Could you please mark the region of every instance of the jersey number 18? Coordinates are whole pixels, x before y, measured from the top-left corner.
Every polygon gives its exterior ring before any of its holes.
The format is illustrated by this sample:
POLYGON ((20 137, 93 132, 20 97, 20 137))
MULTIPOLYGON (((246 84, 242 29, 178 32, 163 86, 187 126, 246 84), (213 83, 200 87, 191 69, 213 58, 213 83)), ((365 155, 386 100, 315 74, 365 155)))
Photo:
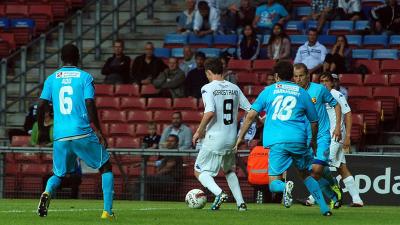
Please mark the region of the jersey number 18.
POLYGON ((286 121, 289 120, 292 114, 293 110, 297 103, 297 99, 293 96, 288 96, 284 97, 283 95, 278 95, 274 100, 272 104, 275 108, 274 107, 274 112, 272 116, 272 120, 274 120, 278 119, 282 121, 286 121))

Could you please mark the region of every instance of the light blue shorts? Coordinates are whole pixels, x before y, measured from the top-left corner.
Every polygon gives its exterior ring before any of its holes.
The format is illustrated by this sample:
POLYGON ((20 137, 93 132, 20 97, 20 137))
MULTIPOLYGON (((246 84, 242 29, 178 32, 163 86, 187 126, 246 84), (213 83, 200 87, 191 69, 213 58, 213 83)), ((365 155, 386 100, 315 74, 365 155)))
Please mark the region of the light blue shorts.
POLYGON ((301 171, 306 170, 311 166, 312 160, 312 155, 306 145, 301 143, 284 143, 280 144, 277 144, 270 146, 269 161, 268 174, 271 176, 278 176, 283 174, 293 163, 297 169, 301 171))
POLYGON ((329 164, 329 157, 331 140, 331 136, 329 132, 328 133, 320 136, 317 140, 317 149, 316 154, 314 157, 314 163, 316 162, 320 162, 317 164, 322 164, 326 166, 330 165, 329 164))
POLYGON ((67 173, 71 173, 75 172, 77 160, 77 156, 86 163, 90 167, 94 169, 99 169, 108 161, 110 157, 104 146, 100 144, 99 140, 94 133, 90 133, 89 136, 79 139, 63 141, 54 141, 53 154, 53 172, 56 176, 60 177, 64 177, 67 173))

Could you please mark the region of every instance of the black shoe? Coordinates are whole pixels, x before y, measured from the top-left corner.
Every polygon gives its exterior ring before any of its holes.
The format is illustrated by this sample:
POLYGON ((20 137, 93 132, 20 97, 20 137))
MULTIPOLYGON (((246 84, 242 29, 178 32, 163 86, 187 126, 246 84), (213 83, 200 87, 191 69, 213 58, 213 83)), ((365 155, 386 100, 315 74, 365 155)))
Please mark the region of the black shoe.
POLYGON ((46 217, 47 215, 50 202, 50 200, 51 198, 49 193, 45 192, 41 194, 40 201, 38 206, 37 213, 40 217, 46 217))
POLYGON ((326 212, 322 215, 325 216, 332 216, 332 212, 328 211, 329 212, 326 212))
POLYGON ((238 211, 247 211, 247 205, 245 203, 242 203, 242 205, 241 203, 239 207, 238 205, 238 211))

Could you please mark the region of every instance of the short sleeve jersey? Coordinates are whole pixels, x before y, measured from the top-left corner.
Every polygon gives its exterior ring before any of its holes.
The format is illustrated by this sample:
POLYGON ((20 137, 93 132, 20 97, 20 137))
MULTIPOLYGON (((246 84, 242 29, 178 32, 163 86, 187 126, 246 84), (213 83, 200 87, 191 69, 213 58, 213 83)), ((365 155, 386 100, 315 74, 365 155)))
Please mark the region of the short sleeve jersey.
MULTIPOLYGON (((335 100, 338 102, 341 107, 341 111, 342 115, 341 120, 341 126, 342 134, 343 138, 345 136, 345 132, 344 115, 349 112, 351 111, 351 109, 344 95, 338 91, 334 89, 333 88, 330 92, 335 100)), ((330 131, 332 135, 336 125, 336 115, 334 107, 333 107, 328 104, 326 104, 326 107, 330 121, 330 131)))
POLYGON ((75 67, 69 67, 65 66, 55 72, 46 79, 40 98, 52 102, 54 114, 54 141, 63 138, 87 134, 92 132, 85 102, 86 99, 94 99, 95 92, 94 89, 93 79, 91 75, 75 67))

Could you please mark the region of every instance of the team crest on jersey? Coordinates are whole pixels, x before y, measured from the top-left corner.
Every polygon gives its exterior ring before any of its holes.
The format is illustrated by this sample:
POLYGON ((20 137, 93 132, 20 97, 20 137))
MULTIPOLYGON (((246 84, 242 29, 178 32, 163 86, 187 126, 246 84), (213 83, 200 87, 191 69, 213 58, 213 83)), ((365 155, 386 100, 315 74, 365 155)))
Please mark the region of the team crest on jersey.
POLYGON ((276 84, 276 88, 282 88, 282 84, 276 84))
POLYGON ((56 73, 56 78, 79 78, 80 76, 80 72, 76 71, 61 71, 56 73))
POLYGON ((317 102, 317 101, 316 97, 312 97, 312 99, 311 99, 314 104, 318 103, 317 102))

